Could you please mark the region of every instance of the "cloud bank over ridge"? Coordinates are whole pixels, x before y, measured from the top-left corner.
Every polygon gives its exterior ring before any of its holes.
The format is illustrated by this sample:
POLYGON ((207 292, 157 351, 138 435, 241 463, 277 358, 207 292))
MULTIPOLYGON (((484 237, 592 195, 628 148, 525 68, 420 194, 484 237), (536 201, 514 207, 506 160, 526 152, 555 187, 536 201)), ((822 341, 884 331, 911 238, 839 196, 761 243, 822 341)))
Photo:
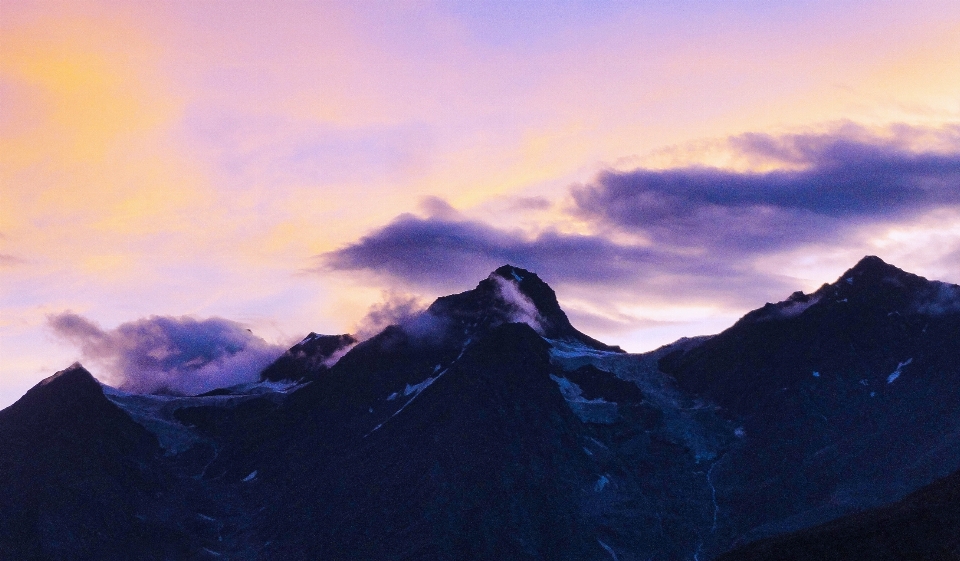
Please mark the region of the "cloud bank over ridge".
POLYGON ((861 229, 915 222, 931 211, 960 211, 960 127, 931 130, 902 127, 883 137, 849 125, 831 133, 783 135, 749 134, 728 138, 726 144, 740 159, 759 164, 760 171, 696 166, 600 172, 591 182, 570 186, 563 219, 581 221, 586 233, 564 233, 548 221, 534 234, 501 228, 463 213, 432 213, 426 218, 402 213, 390 223, 345 246, 319 256, 320 270, 370 273, 412 285, 440 290, 467 285, 496 266, 509 263, 536 271, 551 282, 583 285, 628 287, 651 295, 708 298, 729 302, 737 301, 746 285, 768 294, 790 288, 784 278, 755 266, 755 260, 811 246, 833 249, 854 245, 861 229))
POLYGON ((188 317, 153 316, 121 324, 114 329, 106 330, 87 318, 71 312, 48 316, 48 324, 55 334, 77 345, 84 359, 104 367, 106 382, 135 393, 167 393, 191 395, 237 384, 257 381, 259 373, 286 349, 267 343, 236 322, 220 318, 196 319, 188 317))

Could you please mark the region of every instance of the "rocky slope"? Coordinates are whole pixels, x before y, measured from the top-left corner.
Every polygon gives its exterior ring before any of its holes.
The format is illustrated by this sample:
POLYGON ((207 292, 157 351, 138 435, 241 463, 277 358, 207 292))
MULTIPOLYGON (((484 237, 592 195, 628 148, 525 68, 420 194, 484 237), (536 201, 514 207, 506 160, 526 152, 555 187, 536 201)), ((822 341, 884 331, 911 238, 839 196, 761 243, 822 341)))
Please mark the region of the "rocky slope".
MULTIPOLYGON (((77 365, 43 382, 0 415, 0 476, 10 490, 0 500, 0 557, 28 559, 671 559, 706 560, 734 547, 744 560, 803 549, 809 541, 870 544, 876 528, 902 525, 901 541, 932 535, 937 521, 954 530, 955 477, 944 479, 960 462, 960 288, 910 275, 875 258, 866 258, 831 285, 755 310, 718 336, 684 340, 644 355, 631 355, 579 333, 570 323, 549 286, 531 272, 505 265, 465 293, 440 298, 425 311, 358 344, 351 337, 310 335, 264 371, 260 383, 189 397, 135 395, 102 386, 77 365)), ((938 560, 942 547, 917 558, 938 560)))

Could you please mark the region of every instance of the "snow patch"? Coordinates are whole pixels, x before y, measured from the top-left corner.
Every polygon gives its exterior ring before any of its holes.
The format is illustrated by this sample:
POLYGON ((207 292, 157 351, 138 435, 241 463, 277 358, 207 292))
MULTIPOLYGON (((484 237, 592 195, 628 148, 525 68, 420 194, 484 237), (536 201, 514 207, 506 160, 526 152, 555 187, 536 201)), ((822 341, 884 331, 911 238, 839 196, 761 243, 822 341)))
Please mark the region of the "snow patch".
POLYGON ((408 396, 412 394, 418 394, 431 385, 439 376, 429 377, 423 381, 417 384, 413 385, 407 384, 403 392, 403 396, 408 396))
POLYGON ((911 358, 906 359, 908 360, 898 363, 896 370, 887 377, 887 384, 891 384, 901 375, 903 367, 904 367, 912 363, 913 359, 911 358))
POLYGON ((197 402, 204 398, 180 398, 172 396, 163 396, 132 394, 101 383, 105 397, 124 411, 136 422, 154 435, 167 455, 176 455, 186 450, 203 439, 194 430, 180 423, 174 416, 174 412, 186 401, 197 402))
POLYGON ((584 422, 603 424, 610 424, 616 421, 618 410, 617 402, 608 402, 602 398, 596 398, 589 401, 582 396, 582 389, 575 383, 565 378, 551 374, 550 378, 557 383, 561 393, 571 410, 584 422))
MULTIPOLYGON (((704 413, 704 407, 690 407, 690 399, 675 386, 673 379, 658 370, 657 360, 673 350, 694 348, 710 338, 708 336, 682 340, 676 344, 664 346, 654 352, 641 355, 598 351, 564 341, 547 340, 552 346, 551 361, 565 371, 572 371, 584 365, 591 365, 620 379, 636 384, 644 394, 644 401, 664 413, 662 430, 666 437, 685 446, 693 452, 698 461, 715 459, 718 454, 719 441, 709 435, 699 419, 704 413)), ((618 410, 615 414, 612 405, 592 405, 567 402, 582 420, 586 407, 607 407, 605 422, 614 423, 620 418, 618 410)), ((604 448, 603 443, 595 442, 598 447, 604 448)))
POLYGON ((614 561, 619 561, 617 556, 615 552, 612 547, 605 543, 601 539, 597 538, 598 543, 608 552, 614 561))
POLYGON ((545 341, 551 345, 550 354, 553 359, 576 359, 599 358, 611 355, 617 355, 622 354, 608 351, 603 351, 589 347, 580 342, 544 338, 545 341))
POLYGON ((552 374, 549 376, 554 382, 558 384, 560 391, 564 398, 568 401, 580 400, 585 401, 582 397, 582 390, 578 385, 563 377, 559 377, 552 374))
POLYGON ((237 385, 225 389, 230 390, 231 393, 237 394, 260 395, 268 393, 287 393, 304 385, 296 381, 285 380, 283 381, 272 381, 266 380, 264 381, 237 385))
POLYGON ((801 314, 809 308, 819 302, 821 298, 820 296, 809 296, 807 301, 789 301, 782 303, 778 310, 780 317, 785 318, 789 318, 797 316, 801 314))
POLYGON ((594 486, 594 491, 599 493, 604 489, 609 482, 609 478, 605 475, 601 475, 597 481, 594 486))

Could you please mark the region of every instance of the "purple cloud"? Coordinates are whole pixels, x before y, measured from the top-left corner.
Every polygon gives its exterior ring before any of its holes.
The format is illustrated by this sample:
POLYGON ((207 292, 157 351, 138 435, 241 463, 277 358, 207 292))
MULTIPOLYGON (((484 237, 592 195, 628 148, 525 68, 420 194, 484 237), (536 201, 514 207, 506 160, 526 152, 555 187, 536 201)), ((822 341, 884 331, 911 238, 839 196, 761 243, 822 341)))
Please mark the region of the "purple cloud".
MULTIPOLYGON (((535 271, 549 283, 627 289, 647 297, 740 305, 755 304, 759 298, 776 298, 795 290, 794 281, 778 276, 777 271, 757 272, 754 267, 757 258, 815 243, 818 247, 838 247, 856 238, 859 227, 905 222, 937 208, 960 207, 960 129, 928 132, 937 138, 940 151, 917 152, 906 147, 923 131, 904 130, 892 140, 872 139, 861 130, 845 130, 835 134, 781 136, 750 134, 728 140, 742 156, 782 166, 779 171, 748 173, 706 168, 604 172, 589 184, 571 187, 574 216, 593 224, 596 235, 576 235, 547 230, 533 237, 470 220, 449 211, 443 201, 431 199, 428 219, 406 214, 352 243, 319 256, 320 270, 371 272, 407 284, 443 291, 469 286, 495 268, 507 263, 535 271), (639 235, 649 243, 631 244, 609 233, 639 235)), ((591 297, 583 289, 577 297, 591 297)))
POLYGON ((455 221, 432 218, 424 219, 405 213, 386 226, 345 247, 319 256, 320 270, 351 271, 368 271, 415 285, 440 290, 460 289, 472 285, 503 264, 510 264, 536 272, 549 283, 572 283, 602 285, 629 284, 639 290, 688 292, 719 297, 747 280, 763 287, 779 286, 774 279, 761 279, 720 256, 702 256, 696 259, 678 253, 646 247, 619 244, 600 236, 575 235, 547 232, 529 239, 516 232, 505 231, 477 221, 455 221))
POLYGON ((199 320, 188 317, 153 316, 122 324, 115 329, 105 330, 87 318, 71 312, 48 316, 48 324, 57 335, 79 346, 84 359, 98 363, 106 369, 108 381, 128 391, 139 393, 170 393, 190 395, 242 383, 257 381, 259 373, 285 350, 267 343, 236 322, 220 318, 199 320))
POLYGON ((750 174, 707 168, 692 168, 601 173, 592 184, 572 188, 577 215, 599 223, 645 234, 659 244, 675 247, 722 248, 741 254, 753 254, 789 248, 805 243, 827 240, 848 227, 889 220, 902 220, 937 207, 960 205, 960 153, 913 152, 892 143, 873 143, 829 135, 777 137, 753 134, 732 139, 731 143, 744 153, 780 161, 802 169, 750 174))

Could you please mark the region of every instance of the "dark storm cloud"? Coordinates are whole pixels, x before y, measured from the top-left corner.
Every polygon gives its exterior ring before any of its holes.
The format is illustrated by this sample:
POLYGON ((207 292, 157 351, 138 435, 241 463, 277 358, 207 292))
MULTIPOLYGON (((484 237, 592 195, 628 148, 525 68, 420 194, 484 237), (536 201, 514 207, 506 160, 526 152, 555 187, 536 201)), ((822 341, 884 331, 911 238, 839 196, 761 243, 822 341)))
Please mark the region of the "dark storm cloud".
POLYGON ((188 317, 168 317, 154 316, 122 324, 115 329, 105 330, 87 318, 71 312, 48 316, 48 323, 57 335, 71 341, 79 347, 85 360, 91 360, 105 367, 111 383, 129 391, 140 393, 168 392, 182 394, 194 394, 242 383, 256 381, 263 368, 278 357, 284 349, 267 343, 236 322, 220 318, 199 320, 188 317))
POLYGON ((708 168, 692 168, 603 173, 591 184, 572 188, 577 214, 587 219, 645 234, 657 243, 672 246, 725 249, 741 255, 782 249, 809 242, 828 240, 843 228, 888 220, 902 220, 936 207, 960 204, 960 153, 915 153, 889 142, 874 143, 827 135, 778 137, 752 134, 731 139, 731 145, 744 154, 801 168, 799 170, 761 173, 741 173, 708 168))

